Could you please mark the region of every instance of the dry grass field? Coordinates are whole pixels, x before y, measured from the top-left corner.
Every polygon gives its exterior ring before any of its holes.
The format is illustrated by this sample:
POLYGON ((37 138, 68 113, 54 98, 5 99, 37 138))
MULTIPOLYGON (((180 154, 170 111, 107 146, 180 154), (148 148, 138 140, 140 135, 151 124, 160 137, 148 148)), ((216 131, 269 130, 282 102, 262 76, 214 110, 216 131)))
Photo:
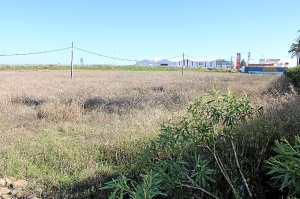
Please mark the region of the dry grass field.
POLYGON ((242 96, 246 94, 252 96, 254 105, 269 107, 276 106, 278 91, 271 92, 270 89, 277 87, 275 83, 280 76, 264 75, 253 75, 234 73, 187 72, 182 76, 180 72, 148 72, 116 71, 76 71, 72 81, 68 71, 50 71, 46 70, 28 71, 12 71, 0 71, 0 177, 12 176, 18 179, 29 179, 32 187, 56 188, 97 177, 101 181, 103 176, 108 176, 113 173, 113 166, 119 165, 128 166, 145 142, 159 133, 160 123, 180 116, 185 112, 188 105, 196 96, 209 92, 212 86, 224 93, 230 88, 230 93, 242 96), (263 94, 268 91, 268 95, 263 94))

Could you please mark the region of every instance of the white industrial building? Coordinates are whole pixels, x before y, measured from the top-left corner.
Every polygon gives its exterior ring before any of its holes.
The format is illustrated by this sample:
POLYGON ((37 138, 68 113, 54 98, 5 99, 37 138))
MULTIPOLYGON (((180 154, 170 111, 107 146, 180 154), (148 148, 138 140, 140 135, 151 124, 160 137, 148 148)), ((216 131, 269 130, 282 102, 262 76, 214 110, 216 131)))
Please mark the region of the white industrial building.
POLYGON ((198 68, 212 68, 219 67, 223 68, 230 67, 233 65, 233 62, 219 59, 215 60, 203 59, 184 59, 184 60, 180 58, 175 58, 171 59, 163 59, 149 60, 145 59, 141 61, 136 62, 136 66, 154 66, 159 67, 157 66, 174 67, 182 67, 183 64, 185 67, 198 68))
POLYGON ((260 59, 259 62, 261 64, 268 64, 272 65, 276 67, 286 67, 290 64, 287 62, 281 61, 281 59, 260 59))

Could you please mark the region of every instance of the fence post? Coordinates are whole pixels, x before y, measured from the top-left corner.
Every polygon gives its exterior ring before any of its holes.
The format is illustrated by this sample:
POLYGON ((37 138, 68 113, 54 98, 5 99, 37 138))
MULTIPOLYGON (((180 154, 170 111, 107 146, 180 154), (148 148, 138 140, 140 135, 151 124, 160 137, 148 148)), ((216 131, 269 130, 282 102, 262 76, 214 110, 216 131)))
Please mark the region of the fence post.
POLYGON ((73 79, 73 50, 74 48, 73 43, 72 41, 72 46, 71 59, 71 79, 73 79))
POLYGON ((182 76, 183 74, 185 62, 184 57, 184 53, 183 51, 183 56, 182 69, 182 76))

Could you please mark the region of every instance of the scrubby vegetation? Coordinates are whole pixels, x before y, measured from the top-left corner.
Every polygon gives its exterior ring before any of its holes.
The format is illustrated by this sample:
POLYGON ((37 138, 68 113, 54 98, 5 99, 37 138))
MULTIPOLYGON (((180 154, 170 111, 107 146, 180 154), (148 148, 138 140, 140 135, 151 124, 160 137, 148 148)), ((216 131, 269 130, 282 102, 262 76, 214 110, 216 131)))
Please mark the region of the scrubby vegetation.
POLYGON ((296 83, 296 86, 300 87, 300 65, 295 67, 289 68, 285 71, 285 74, 292 80, 295 85, 296 83))
MULTIPOLYGON (((214 198, 220 198, 216 195, 222 195, 226 198, 235 196, 239 198, 238 187, 240 187, 242 192, 246 192, 246 187, 251 197, 252 196, 242 170, 237 156, 234 137, 237 132, 235 128, 236 125, 246 121, 247 117, 251 116, 253 112, 247 99, 239 99, 232 95, 220 96, 215 90, 210 95, 202 96, 188 108, 188 114, 183 117, 179 122, 175 123, 168 122, 162 126, 158 139, 152 140, 147 147, 145 151, 137 161, 138 168, 134 168, 134 172, 139 171, 151 171, 149 175, 158 178, 159 185, 156 184, 154 190, 150 189, 143 193, 154 192, 167 195, 171 198, 190 198, 194 196, 206 194, 214 198), (223 185, 223 194, 218 184, 221 177, 225 178, 227 182, 227 186, 223 185), (232 165, 224 164, 230 160, 227 159, 232 155, 232 165), (233 194, 225 194, 230 188, 233 194), (227 149, 225 154, 224 152, 225 147, 227 149), (158 187, 161 192, 157 192, 158 187)), ((113 183, 108 183, 107 189, 115 186, 115 191, 111 197, 116 199, 116 192, 120 198, 126 193, 133 198, 151 198, 144 195, 140 197, 135 197, 130 190, 131 189, 121 185, 127 185, 127 179, 121 176, 121 179, 114 180, 113 183)), ((141 185, 132 185, 132 187, 139 186, 144 186, 145 182, 141 185)))
MULTIPOLYGON (((148 189, 145 193, 157 192, 157 186, 161 195, 166 194, 170 198, 195 198, 199 197, 210 198, 276 198, 291 196, 297 196, 299 183, 299 146, 297 142, 292 148, 284 138, 285 143, 289 148, 285 151, 280 150, 282 145, 276 140, 282 136, 292 139, 299 131, 300 108, 296 108, 296 115, 289 114, 288 119, 279 119, 272 115, 273 109, 263 111, 263 107, 254 110, 248 98, 238 98, 229 94, 225 95, 218 95, 215 91, 211 94, 202 96, 188 108, 188 113, 179 122, 173 123, 169 122, 163 125, 158 139, 152 140, 137 161, 137 167, 128 175, 135 176, 137 171, 144 175, 155 175, 159 184, 155 184, 154 190, 148 189), (270 183, 270 179, 277 179, 277 183, 283 182, 279 191, 270 183), (281 153, 273 157, 274 141, 277 147, 275 151, 281 153), (278 174, 272 177, 267 174, 278 174), (151 174, 144 173, 151 170, 151 174), (270 163, 265 162, 270 159, 270 163)), ((128 183, 123 174, 118 178, 110 182, 103 188, 114 188, 112 198, 116 198, 116 193, 120 199, 124 195, 130 198, 145 198, 133 196, 130 188, 145 185, 131 179, 129 187, 123 186, 128 183)), ((298 104, 300 99, 296 99, 298 104)))
POLYGON ((18 179, 29 179, 32 192, 41 187, 43 197, 66 198, 108 198, 110 192, 119 196, 138 198, 144 197, 149 198, 240 198, 275 198, 293 193, 292 185, 281 186, 280 176, 269 163, 274 164, 272 157, 279 162, 284 160, 276 157, 275 141, 284 138, 290 143, 295 143, 295 135, 299 135, 300 101, 297 90, 286 76, 253 75, 234 73, 209 73, 187 72, 182 76, 179 71, 150 72, 110 71, 77 71, 73 80, 70 80, 68 71, 49 71, 45 70, 29 71, 19 71, 9 70, 0 72, 1 95, 0 128, 1 133, 0 146, 0 177, 11 176, 18 179), (274 186, 274 182, 281 187, 274 186))
POLYGON ((158 138, 150 141, 145 150, 136 161, 136 167, 128 174, 137 180, 129 180, 124 175, 108 183, 103 189, 115 189, 110 198, 155 198, 146 195, 153 193, 159 194, 161 198, 195 198, 199 197, 210 198, 274 198, 299 196, 299 137, 295 135, 299 134, 300 118, 299 100, 296 92, 286 77, 282 76, 269 89, 265 97, 274 95, 281 98, 280 101, 274 102, 273 105, 282 107, 259 107, 255 110, 251 105, 248 98, 238 98, 229 94, 220 96, 214 91, 209 95, 203 95, 188 108, 188 113, 175 123, 171 122, 163 124, 158 138), (143 187, 145 182, 138 182, 138 175, 150 178, 155 176, 156 182, 153 186, 143 191, 144 195, 136 197, 135 187, 143 187), (295 137, 295 146, 290 145, 287 139, 291 140, 295 137), (297 110, 284 116, 280 114, 290 112, 292 108, 297 110), (273 154, 274 142, 276 146, 274 150, 277 154, 273 154), (274 184, 268 183, 275 178, 274 184), (294 100, 283 102, 284 99, 294 100), (281 138, 283 143, 277 142, 281 138), (275 188, 279 184, 280 190, 275 188))
POLYGON ((292 197, 296 195, 299 196, 300 194, 300 169, 299 165, 300 155, 300 138, 298 134, 295 138, 294 145, 291 145, 287 139, 283 138, 280 141, 276 140, 275 143, 276 147, 273 149, 276 153, 275 157, 271 157, 268 163, 271 171, 267 173, 274 176, 271 178, 278 182, 279 182, 279 186, 281 191, 288 190, 288 197, 292 197))

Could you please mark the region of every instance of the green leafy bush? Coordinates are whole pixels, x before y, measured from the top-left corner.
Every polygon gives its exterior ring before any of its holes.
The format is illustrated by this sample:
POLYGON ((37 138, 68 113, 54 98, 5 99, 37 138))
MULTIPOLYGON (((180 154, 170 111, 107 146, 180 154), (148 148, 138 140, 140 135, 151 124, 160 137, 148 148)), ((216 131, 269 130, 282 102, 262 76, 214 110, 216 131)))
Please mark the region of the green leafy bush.
MULTIPOLYGON (((192 198, 196 195, 204 196, 205 195, 214 198, 219 198, 217 195, 224 197, 239 198, 244 196, 246 191, 251 198, 251 193, 245 177, 239 164, 238 156, 235 147, 234 135, 237 134, 235 127, 245 121, 253 114, 249 98, 239 98, 230 94, 222 95, 216 90, 212 90, 210 94, 200 96, 198 100, 189 106, 187 115, 177 122, 168 122, 163 124, 161 128, 161 133, 157 139, 153 140, 147 145, 146 150, 142 153, 137 161, 134 173, 145 176, 143 178, 148 178, 150 174, 143 171, 151 171, 151 174, 160 178, 155 186, 158 193, 165 194, 171 198, 192 198), (224 145, 233 156, 234 167, 227 165, 228 154, 224 153, 224 145), (216 189, 215 182, 222 178, 225 183, 222 190, 216 189), (236 191, 240 188, 241 192, 236 191), (231 189, 231 192, 226 191, 231 189)), ((121 176, 118 181, 115 180, 108 182, 106 188, 113 188, 112 196, 117 196, 114 194, 124 195, 125 191, 133 198, 132 187, 137 193, 137 187, 142 187, 146 184, 137 177, 135 181, 130 180, 130 186, 126 186, 128 179, 121 176)), ((152 189, 144 189, 147 190, 151 192, 152 189)))
POLYGON ((285 73, 289 78, 291 78, 295 85, 299 87, 300 85, 300 65, 295 67, 289 68, 285 71, 285 73))
POLYGON ((267 163, 269 164, 269 168, 271 169, 268 173, 269 175, 273 175, 272 179, 275 180, 275 184, 279 184, 280 190, 288 189, 289 192, 288 197, 295 196, 300 196, 300 137, 295 135, 295 142, 293 146, 284 138, 279 141, 275 141, 276 146, 273 151, 277 152, 275 156, 270 158, 270 159, 267 163))
POLYGON ((127 197, 134 199, 151 199, 156 197, 157 196, 165 196, 167 195, 160 191, 160 188, 161 178, 158 173, 155 173, 153 171, 147 172, 145 173, 147 174, 141 174, 142 181, 143 182, 137 185, 135 181, 127 178, 127 177, 122 174, 116 179, 114 179, 106 184, 107 185, 101 188, 102 190, 107 189, 113 189, 113 191, 110 196, 109 199, 113 199, 120 198, 118 199, 129 198, 127 197))

